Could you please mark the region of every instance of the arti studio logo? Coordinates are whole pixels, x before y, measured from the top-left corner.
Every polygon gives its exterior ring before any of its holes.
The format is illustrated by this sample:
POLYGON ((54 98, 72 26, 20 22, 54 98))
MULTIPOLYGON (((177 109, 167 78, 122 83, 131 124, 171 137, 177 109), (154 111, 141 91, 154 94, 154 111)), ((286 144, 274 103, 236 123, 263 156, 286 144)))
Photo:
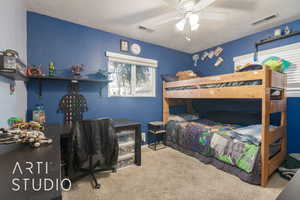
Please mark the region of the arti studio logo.
POLYGON ((12 171, 13 178, 12 179, 11 185, 11 189, 16 192, 19 191, 36 191, 34 192, 43 191, 50 191, 54 190, 59 191, 60 189, 64 191, 69 191, 71 188, 71 183, 70 179, 66 178, 65 178, 61 180, 57 178, 55 179, 49 177, 49 163, 47 162, 26 162, 22 163, 16 162, 12 171))

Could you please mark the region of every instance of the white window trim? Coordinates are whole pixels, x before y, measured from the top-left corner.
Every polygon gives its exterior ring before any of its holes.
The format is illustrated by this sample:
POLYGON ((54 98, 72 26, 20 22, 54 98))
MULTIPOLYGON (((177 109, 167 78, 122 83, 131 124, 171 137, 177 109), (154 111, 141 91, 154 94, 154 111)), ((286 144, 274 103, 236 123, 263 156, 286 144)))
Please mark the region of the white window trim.
POLYGON ((117 98, 127 97, 131 97, 136 98, 134 97, 143 98, 153 98, 157 97, 156 92, 156 80, 157 72, 156 68, 158 67, 158 62, 157 60, 149 59, 138 57, 121 54, 107 51, 106 54, 106 55, 108 58, 108 62, 119 62, 131 64, 132 66, 131 74, 133 86, 135 89, 135 82, 136 76, 135 78, 136 70, 136 65, 140 65, 153 68, 153 76, 154 76, 152 80, 153 94, 146 96, 136 95, 135 96, 135 91, 133 91, 134 94, 132 95, 127 95, 115 96, 110 94, 110 91, 108 91, 108 97, 117 98))
MULTIPOLYGON (((295 86, 287 87, 287 97, 300 97, 300 56, 299 58, 300 52, 300 42, 296 43, 279 47, 261 51, 258 52, 258 62, 262 62, 264 57, 269 56, 277 56, 292 62, 293 65, 285 72, 287 75, 288 86, 292 84, 298 85, 299 86, 295 86)), ((240 56, 234 57, 233 59, 235 66, 235 72, 236 70, 236 66, 238 65, 245 64, 248 62, 253 62, 254 58, 254 53, 249 53, 251 54, 247 54, 240 56)))
POLYGON ((107 51, 106 54, 106 55, 109 59, 109 61, 113 61, 127 63, 131 64, 147 66, 152 67, 158 67, 158 62, 157 60, 144 58, 133 56, 126 55, 112 52, 107 51))

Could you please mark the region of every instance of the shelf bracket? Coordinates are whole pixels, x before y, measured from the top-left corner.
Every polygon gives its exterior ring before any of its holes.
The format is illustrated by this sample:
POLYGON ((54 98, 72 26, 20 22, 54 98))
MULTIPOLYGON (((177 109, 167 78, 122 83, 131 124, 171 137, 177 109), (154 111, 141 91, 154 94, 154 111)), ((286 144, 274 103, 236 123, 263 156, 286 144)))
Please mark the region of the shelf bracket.
POLYGON ((10 95, 13 95, 15 92, 16 83, 14 79, 13 81, 10 82, 10 95))
POLYGON ((41 100, 42 96, 43 88, 43 82, 42 84, 43 81, 42 80, 38 80, 38 95, 41 100))

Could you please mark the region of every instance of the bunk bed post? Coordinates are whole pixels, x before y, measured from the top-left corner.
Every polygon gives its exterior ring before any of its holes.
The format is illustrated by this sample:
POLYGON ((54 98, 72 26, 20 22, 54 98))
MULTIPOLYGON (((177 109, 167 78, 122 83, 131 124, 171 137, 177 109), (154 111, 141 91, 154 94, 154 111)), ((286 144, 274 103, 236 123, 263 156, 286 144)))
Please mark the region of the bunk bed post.
POLYGON ((187 112, 191 114, 195 113, 194 112, 193 105, 192 104, 192 100, 187 100, 186 102, 187 108, 187 112))
MULTIPOLYGON (((287 143, 286 126, 287 126, 286 119, 287 116, 286 111, 287 113, 286 108, 285 110, 281 112, 281 119, 280 126, 283 127, 284 127, 283 132, 283 134, 281 144, 281 150, 285 151, 284 152, 284 156, 286 155, 287 151, 287 143)), ((285 102, 285 107, 287 103, 286 96, 286 91, 287 83, 286 74, 285 76, 285 84, 282 95, 282 98, 285 102)))
POLYGON ((262 134, 261 149, 261 186, 266 187, 267 183, 268 183, 269 171, 269 136, 268 131, 269 133, 270 117, 270 76, 271 76, 270 72, 271 71, 266 68, 264 68, 264 75, 263 84, 264 92, 261 105, 262 105, 262 130, 261 136, 262 134))
POLYGON ((163 124, 167 124, 167 123, 169 116, 169 101, 166 97, 166 83, 167 82, 163 81, 163 124))

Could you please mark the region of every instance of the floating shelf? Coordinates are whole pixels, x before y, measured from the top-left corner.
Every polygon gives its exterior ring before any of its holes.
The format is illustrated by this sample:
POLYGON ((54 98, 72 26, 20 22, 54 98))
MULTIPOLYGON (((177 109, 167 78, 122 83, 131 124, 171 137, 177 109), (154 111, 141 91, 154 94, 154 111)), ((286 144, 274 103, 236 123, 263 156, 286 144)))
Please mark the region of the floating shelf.
POLYGON ((268 43, 279 40, 287 38, 298 35, 300 35, 300 29, 299 31, 295 31, 285 35, 275 37, 271 37, 260 40, 255 43, 255 51, 254 58, 255 62, 257 60, 258 50, 258 46, 268 43))
POLYGON ((282 39, 288 38, 293 36, 298 35, 300 34, 300 31, 294 31, 296 32, 292 32, 286 35, 279 36, 275 37, 272 37, 260 40, 255 43, 256 47, 257 46, 271 42, 282 39))
POLYGON ((26 82, 26 81, 33 80, 38 80, 39 82, 39 97, 42 97, 42 81, 47 80, 52 80, 69 81, 72 83, 84 82, 95 83, 100 83, 101 85, 100 91, 99 93, 101 97, 102 95, 102 90, 104 86, 110 82, 112 81, 108 80, 107 80, 83 78, 78 77, 78 78, 74 77, 70 77, 50 76, 27 76, 16 70, 8 70, 4 71, 0 71, 0 75, 7 78, 11 80, 18 80, 26 82))
POLYGON ((2 76, 12 80, 27 81, 28 81, 28 80, 27 76, 26 76, 20 72, 15 70, 8 70, 6 71, 0 71, 0 75, 2 75, 2 76))
POLYGON ((33 79, 40 80, 61 80, 65 81, 82 82, 86 82, 103 83, 108 83, 111 81, 107 80, 102 80, 92 79, 84 78, 68 77, 51 76, 26 76, 31 80, 35 80, 33 79))
POLYGON ((42 82, 46 80, 54 80, 65 81, 69 81, 72 83, 86 82, 87 83, 100 83, 101 85, 99 93, 100 96, 102 96, 102 90, 104 86, 110 82, 112 81, 108 80, 102 80, 92 79, 84 78, 68 77, 50 76, 27 76, 28 80, 38 80, 39 82, 39 89, 38 93, 40 98, 42 97, 43 88, 43 84, 42 82))

